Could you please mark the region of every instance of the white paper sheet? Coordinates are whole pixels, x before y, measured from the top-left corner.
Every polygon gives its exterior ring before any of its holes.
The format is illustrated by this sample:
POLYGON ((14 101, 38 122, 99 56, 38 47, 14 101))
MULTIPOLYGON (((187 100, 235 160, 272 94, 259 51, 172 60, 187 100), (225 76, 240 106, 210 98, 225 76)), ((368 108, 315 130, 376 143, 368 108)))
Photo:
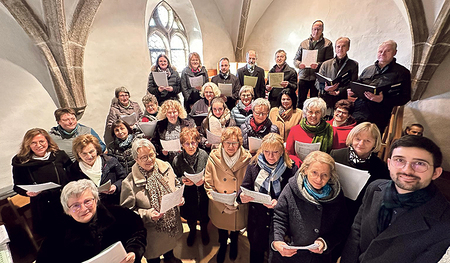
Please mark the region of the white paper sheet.
POLYGON ((248 137, 249 147, 249 151, 255 151, 255 152, 260 148, 262 143, 262 139, 261 139, 254 137, 248 137))
POLYGON ((297 141, 295 141, 295 151, 297 156, 303 161, 308 154, 314 151, 316 151, 320 150, 321 143, 320 142, 316 143, 305 143, 297 141))
POLYGON ((149 122, 140 122, 139 121, 138 126, 143 133, 148 137, 152 137, 154 133, 155 128, 158 121, 156 120, 149 122))
POLYGON ((111 186, 111 180, 108 180, 106 183, 98 187, 98 192, 100 192, 109 191, 109 190, 111 186))
POLYGON ((244 76, 244 85, 248 85, 254 87, 255 87, 258 79, 257 77, 249 76, 244 76))
POLYGON ((184 176, 186 176, 186 178, 190 180, 195 183, 195 184, 203 179, 204 171, 205 171, 204 168, 201 172, 194 174, 190 174, 186 172, 184 172, 184 176))
POLYGON ((208 130, 206 130, 207 135, 207 139, 208 143, 212 144, 216 144, 217 145, 221 143, 221 136, 219 136, 215 134, 214 134, 208 130))
POLYGON ((198 76, 196 77, 189 77, 189 81, 192 88, 199 87, 203 86, 204 82, 203 84, 203 76, 198 76))
POLYGON ((236 198, 236 193, 227 194, 223 193, 219 193, 214 191, 212 191, 210 192, 213 199, 214 200, 218 202, 230 205, 234 205, 236 198))
POLYGON ((232 84, 227 84, 219 83, 218 85, 220 92, 221 90, 221 95, 228 96, 232 96, 232 84))
POLYGON ((163 150, 168 151, 181 151, 181 147, 180 140, 178 139, 174 140, 160 140, 163 150))
POLYGON ((184 191, 185 185, 182 185, 181 187, 174 192, 163 196, 161 202, 160 213, 164 213, 170 209, 178 205, 182 202, 183 193, 184 191))
POLYGON ((247 196, 254 198, 254 200, 250 202, 252 202, 270 205, 272 204, 272 199, 270 195, 254 191, 252 191, 241 186, 242 187, 240 187, 243 193, 247 196))
POLYGON ((0 245, 6 244, 6 243, 10 242, 9 236, 6 229, 5 225, 0 225, 0 245))
POLYGON ((281 83, 284 79, 284 72, 280 72, 278 73, 268 73, 269 85, 274 88, 284 88, 281 85, 281 83))
POLYGON ((158 87, 162 87, 160 86, 166 87, 168 86, 168 82, 167 75, 165 72, 152 72, 153 78, 155 82, 158 87))
POLYGON ((121 242, 119 241, 118 241, 105 249, 97 255, 90 259, 83 262, 84 263, 119 263, 125 258, 127 254, 121 242))
POLYGON ((7 244, 3 244, 1 245, 0 246, 0 263, 13 263, 12 255, 8 245, 7 244))
POLYGON ((290 249, 302 250, 315 249, 319 247, 317 244, 310 244, 312 245, 304 246, 296 246, 282 245, 283 248, 290 249))
POLYGON ((338 163, 336 163, 336 170, 339 177, 339 180, 345 196, 352 200, 356 200, 362 189, 366 184, 370 176, 368 171, 361 170, 351 167, 338 163))
POLYGON ((120 115, 120 119, 121 119, 129 125, 132 126, 136 123, 137 117, 136 119, 136 114, 134 111, 132 114, 128 115, 120 115))
POLYGON ((317 62, 318 50, 309 50, 303 49, 302 52, 302 59, 301 63, 306 65, 305 66, 308 68, 312 67, 311 66, 311 64, 317 64, 317 62))
POLYGON ((42 191, 60 187, 61 185, 53 183, 54 182, 48 182, 46 183, 30 185, 16 185, 19 187, 27 191, 32 192, 40 192, 42 191))

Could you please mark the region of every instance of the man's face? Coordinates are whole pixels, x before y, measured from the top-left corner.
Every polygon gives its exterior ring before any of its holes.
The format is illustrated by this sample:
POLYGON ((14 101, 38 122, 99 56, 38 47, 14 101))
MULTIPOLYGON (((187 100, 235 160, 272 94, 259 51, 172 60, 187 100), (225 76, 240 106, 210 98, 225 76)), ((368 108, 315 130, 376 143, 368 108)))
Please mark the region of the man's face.
POLYGON ((59 125, 66 131, 70 132, 75 129, 75 128, 77 124, 77 120, 74 114, 66 113, 61 116, 59 121, 58 122, 59 125))
POLYGON ((256 53, 251 51, 250 51, 247 56, 247 63, 250 65, 255 65, 257 59, 256 57, 256 53))
POLYGON ((349 49, 348 41, 346 39, 342 39, 338 41, 337 40, 335 49, 336 53, 336 56, 340 59, 341 59, 346 56, 349 49))
POLYGON ((275 59, 276 63, 278 66, 282 66, 285 63, 286 59, 286 54, 283 52, 278 52, 280 53, 276 53, 276 55, 275 59))
POLYGON ((416 191, 427 187, 431 182, 439 177, 442 172, 442 167, 434 167, 433 158, 431 153, 421 148, 413 147, 398 147, 393 150, 392 155, 388 160, 388 166, 391 178, 394 182, 398 193, 403 194, 416 191))
POLYGON ((412 135, 423 136, 423 129, 417 126, 411 126, 407 131, 406 133, 409 135, 412 135))
POLYGON ((311 33, 312 37, 314 40, 318 40, 321 36, 323 32, 323 26, 321 22, 317 22, 313 24, 311 33))
POLYGON ((230 66, 228 61, 227 60, 223 60, 221 61, 220 62, 220 71, 224 74, 226 74, 229 70, 230 66))
POLYGON ((383 44, 385 45, 381 45, 378 49, 377 58, 378 60, 383 66, 389 64, 393 59, 397 52, 392 45, 388 44, 383 44))

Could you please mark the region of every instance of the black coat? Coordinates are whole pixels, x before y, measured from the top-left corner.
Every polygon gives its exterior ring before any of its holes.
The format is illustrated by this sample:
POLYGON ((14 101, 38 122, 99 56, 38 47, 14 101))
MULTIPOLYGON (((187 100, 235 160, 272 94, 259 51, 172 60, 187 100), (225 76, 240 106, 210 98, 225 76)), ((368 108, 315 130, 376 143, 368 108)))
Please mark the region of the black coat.
POLYGON ((115 138, 111 143, 108 144, 108 154, 116 158, 123 167, 125 169, 127 176, 131 171, 131 169, 135 162, 135 161, 132 155, 132 143, 125 147, 120 147, 117 142, 115 138))
POLYGON ((88 223, 80 223, 68 216, 65 217, 62 225, 54 235, 48 237, 42 245, 38 254, 36 263, 58 263, 62 262, 69 263, 80 263, 96 255, 109 246, 120 240, 127 253, 134 252, 136 256, 135 263, 141 262, 142 255, 144 254, 146 246, 146 238, 147 232, 140 217, 129 209, 118 206, 105 207, 99 203, 97 207, 95 218, 88 223))
POLYGON ((155 66, 153 66, 149 75, 148 82, 148 86, 147 91, 152 94, 156 96, 159 105, 160 105, 166 100, 172 99, 173 100, 179 100, 178 94, 181 92, 181 84, 180 86, 181 81, 180 77, 177 71, 172 68, 169 69, 171 74, 168 78, 168 85, 172 87, 174 91, 170 92, 169 92, 165 90, 161 92, 158 89, 158 87, 153 77, 153 76, 152 72, 157 71, 155 66))
MULTIPOLYGON (((282 72, 284 73, 284 81, 288 81, 289 83, 287 87, 285 88, 289 88, 291 91, 295 92, 297 88, 297 73, 294 68, 291 67, 286 63, 284 67, 282 72)), ((270 102, 271 106, 271 108, 275 107, 279 107, 282 105, 278 105, 278 97, 281 92, 284 89, 280 88, 273 88, 270 92, 268 98, 270 102)), ((275 73, 277 65, 274 65, 269 71, 269 73, 275 73)), ((269 85, 269 80, 267 80, 267 85, 269 85)))
POLYGON ((252 116, 247 117, 244 123, 240 127, 242 132, 243 140, 243 146, 245 149, 249 149, 249 142, 248 137, 253 137, 261 139, 266 135, 270 133, 275 133, 279 134, 279 130, 277 126, 272 124, 270 120, 267 115, 267 120, 264 126, 260 131, 256 132, 255 132, 251 126, 250 122, 254 115, 250 115, 252 116))
POLYGON ((237 76, 242 87, 244 84, 244 76, 248 76, 257 77, 257 82, 255 88, 254 86, 254 91, 255 95, 254 99, 259 98, 264 98, 265 96, 265 74, 264 69, 255 65, 255 67, 253 73, 250 73, 248 70, 247 65, 245 65, 237 70, 236 76, 237 76))
MULTIPOLYGON (((250 244, 250 249, 253 250, 259 251, 263 254, 269 247, 269 241, 270 227, 272 226, 273 210, 268 208, 263 205, 258 203, 250 202, 249 207, 248 222, 247 227, 248 237, 250 244)), ((247 167, 245 176, 241 187, 254 191, 255 191, 254 186, 255 181, 261 169, 258 164, 252 164, 247 167)), ((286 168, 285 172, 280 176, 281 190, 285 187, 288 182, 289 178, 293 177, 299 168, 294 163, 292 168, 286 168)), ((272 190, 270 194, 273 200, 277 198, 272 190)), ((240 203, 240 197, 241 191, 239 191, 238 200, 240 203)))
POLYGON ((189 78, 191 78, 201 76, 203 77, 203 83, 202 85, 208 82, 208 73, 205 67, 203 66, 202 66, 200 71, 198 72, 192 72, 191 68, 187 67, 182 71, 181 75, 180 86, 181 84, 181 89, 184 99, 185 109, 186 107, 187 112, 191 112, 190 111, 188 106, 193 105, 197 100, 201 99, 199 91, 196 88, 191 86, 189 78))
MULTIPOLYGON (((16 185, 27 185, 51 182, 64 186, 69 182, 68 169, 72 162, 67 154, 62 149, 50 154, 49 160, 36 160, 32 159, 25 163, 21 163, 16 155, 12 160, 14 187, 14 191, 21 195, 27 196, 26 191, 16 185)), ((59 222, 59 218, 64 214, 61 206, 60 199, 61 188, 57 188, 44 191, 34 197, 30 197, 33 224, 35 231, 41 235, 45 236, 54 228, 55 224, 59 222)))

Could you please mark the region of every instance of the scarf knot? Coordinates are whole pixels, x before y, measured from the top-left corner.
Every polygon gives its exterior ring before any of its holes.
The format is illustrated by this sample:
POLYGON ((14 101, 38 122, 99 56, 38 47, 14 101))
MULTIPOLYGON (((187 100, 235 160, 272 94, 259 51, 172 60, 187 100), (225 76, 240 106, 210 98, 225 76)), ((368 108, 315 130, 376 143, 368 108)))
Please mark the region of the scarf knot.
MULTIPOLYGON (((274 193, 277 199, 281 192, 281 182, 280 178, 285 171, 287 167, 284 161, 284 156, 281 156, 276 165, 275 168, 267 163, 264 157, 264 154, 261 153, 258 157, 257 163, 260 168, 268 173, 268 176, 265 178, 260 178, 264 180, 259 187, 258 191, 262 193, 269 194, 270 192, 270 182, 272 182, 274 193)), ((260 177, 260 175, 257 176, 260 177)))
POLYGON ((321 121, 317 126, 310 125, 306 123, 306 118, 302 118, 300 122, 300 125, 303 130, 309 133, 314 133, 314 137, 311 143, 315 143, 319 142, 321 143, 320 147, 320 151, 327 152, 328 154, 331 150, 333 142, 333 129, 331 125, 326 122, 322 120, 321 121))

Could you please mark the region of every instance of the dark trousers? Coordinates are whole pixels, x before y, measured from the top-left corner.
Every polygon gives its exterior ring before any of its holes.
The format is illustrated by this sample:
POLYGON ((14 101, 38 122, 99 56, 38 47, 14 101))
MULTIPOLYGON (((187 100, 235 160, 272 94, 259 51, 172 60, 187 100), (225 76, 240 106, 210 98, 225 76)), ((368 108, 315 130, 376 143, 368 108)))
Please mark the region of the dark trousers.
POLYGON ((318 95, 318 91, 315 86, 315 80, 311 81, 301 80, 299 80, 298 85, 298 95, 297 108, 302 109, 303 109, 303 105, 304 101, 307 99, 308 91, 310 94, 310 98, 319 96, 318 95))
MULTIPOLYGON (((219 236, 219 240, 220 245, 226 245, 228 237, 228 230, 220 229, 218 229, 219 236)), ((230 231, 230 237, 231 243, 235 243, 237 240, 239 235, 239 231, 230 231)))

